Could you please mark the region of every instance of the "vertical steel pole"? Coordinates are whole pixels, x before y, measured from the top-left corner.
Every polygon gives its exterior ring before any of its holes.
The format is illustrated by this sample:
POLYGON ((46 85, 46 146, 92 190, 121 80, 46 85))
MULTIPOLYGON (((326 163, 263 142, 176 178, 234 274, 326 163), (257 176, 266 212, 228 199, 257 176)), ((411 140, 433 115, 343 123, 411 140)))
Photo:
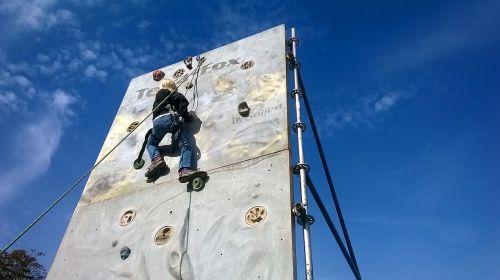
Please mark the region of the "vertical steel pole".
MULTIPOLYGON (((310 226, 308 222, 305 222, 303 226, 304 247, 305 259, 306 280, 313 280, 313 273, 312 254, 310 236, 310 226)), ((301 93, 299 86, 297 63, 294 63, 293 73, 294 72, 294 92, 296 112, 297 123, 302 123, 301 119, 300 104, 301 93)), ((306 183, 306 171, 304 168, 300 168, 300 180, 301 202, 305 209, 308 215, 308 207, 306 183)), ((302 138, 303 130, 303 126, 297 126, 297 136, 299 155, 299 164, 305 164, 304 159, 302 138)), ((296 52, 297 40, 292 40, 295 38, 295 28, 291 28, 291 38, 293 59, 297 58, 296 52)))

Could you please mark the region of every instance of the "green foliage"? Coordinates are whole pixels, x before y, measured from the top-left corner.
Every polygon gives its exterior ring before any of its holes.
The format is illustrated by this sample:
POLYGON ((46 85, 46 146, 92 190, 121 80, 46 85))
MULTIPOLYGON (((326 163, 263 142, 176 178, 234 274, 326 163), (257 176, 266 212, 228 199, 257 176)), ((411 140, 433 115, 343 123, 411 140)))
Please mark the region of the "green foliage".
POLYGON ((14 250, 9 253, 7 252, 3 253, 0 257, 0 280, 41 280, 46 278, 46 269, 38 262, 37 258, 44 255, 43 253, 35 250, 28 252, 25 250, 14 250))

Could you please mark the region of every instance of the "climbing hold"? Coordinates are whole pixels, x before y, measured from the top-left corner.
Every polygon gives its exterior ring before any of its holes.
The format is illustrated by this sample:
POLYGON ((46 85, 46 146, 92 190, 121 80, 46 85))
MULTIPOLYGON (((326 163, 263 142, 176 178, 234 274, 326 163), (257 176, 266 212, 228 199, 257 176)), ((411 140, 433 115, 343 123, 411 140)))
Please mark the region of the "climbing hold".
POLYGON ((173 228, 170 226, 163 226, 155 235, 155 236, 154 240, 157 245, 163 245, 167 243, 172 237, 174 232, 173 228))
POLYGON ((136 122, 131 123, 127 129, 127 132, 131 132, 135 130, 139 125, 139 122, 135 121, 136 122))
POLYGON ((184 69, 179 69, 173 74, 173 78, 176 79, 180 78, 184 73, 184 69))
POLYGON ((124 260, 128 258, 131 252, 131 249, 129 247, 125 246, 120 250, 120 256, 122 260, 124 260))
POLYGON ((248 117, 250 112, 250 108, 249 108, 247 103, 245 102, 243 102, 238 105, 238 111, 240 115, 244 117, 248 117))
POLYGON ((187 68, 190 70, 192 69, 192 58, 193 57, 190 56, 186 57, 183 61, 187 68))
POLYGON ((128 210, 122 215, 119 221, 119 225, 121 226, 125 226, 131 223, 134 219, 136 215, 136 211, 132 210, 128 210))
POLYGON ((193 86, 192 82, 188 82, 185 87, 187 89, 189 89, 193 87, 193 86))
POLYGON ((252 67, 253 65, 254 67, 255 62, 251 60, 249 61, 247 61, 243 63, 240 67, 242 70, 246 70, 252 67))
POLYGON ((255 206, 248 210, 245 216, 245 220, 248 225, 256 225, 260 223, 265 219, 267 215, 267 211, 265 207, 261 206, 255 206))
POLYGON ((204 183, 201 177, 197 177, 192 180, 192 182, 193 190, 197 191, 199 190, 203 187, 204 183))
POLYGON ((144 166, 145 162, 142 158, 140 159, 136 159, 133 164, 135 169, 140 169, 144 166))

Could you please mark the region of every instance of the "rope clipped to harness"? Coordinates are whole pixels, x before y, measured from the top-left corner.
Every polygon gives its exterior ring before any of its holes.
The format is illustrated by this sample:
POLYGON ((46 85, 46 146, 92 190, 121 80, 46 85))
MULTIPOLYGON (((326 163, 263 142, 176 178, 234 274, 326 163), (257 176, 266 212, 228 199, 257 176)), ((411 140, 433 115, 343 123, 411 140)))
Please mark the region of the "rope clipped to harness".
POLYGON ((149 136, 152 134, 152 128, 148 130, 145 136, 145 138, 139 153, 138 157, 134 162, 133 164, 135 169, 140 169, 144 166, 145 162, 142 158, 146 146, 148 141, 149 136))

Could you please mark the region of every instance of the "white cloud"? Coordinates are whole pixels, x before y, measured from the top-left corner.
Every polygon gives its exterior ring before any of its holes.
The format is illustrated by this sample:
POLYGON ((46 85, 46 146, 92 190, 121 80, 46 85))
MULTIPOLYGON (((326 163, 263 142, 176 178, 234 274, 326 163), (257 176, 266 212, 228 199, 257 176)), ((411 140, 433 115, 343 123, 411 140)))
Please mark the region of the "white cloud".
POLYGON ((60 62, 56 60, 49 64, 42 64, 38 65, 38 67, 41 73, 48 75, 52 75, 56 73, 58 71, 62 70, 63 66, 60 62))
POLYGON ((97 54, 94 51, 86 49, 87 50, 83 50, 81 54, 83 59, 86 60, 95 60, 97 58, 97 54))
POLYGON ((31 82, 25 77, 20 75, 17 75, 13 77, 15 83, 22 87, 26 87, 31 86, 31 82))
POLYGON ((55 26, 63 24, 74 24, 75 20, 74 13, 66 9, 59 9, 52 11, 55 1, 41 1, 29 0, 25 1, 5 0, 0 6, 0 13, 9 18, 13 17, 14 26, 27 30, 47 30, 55 26))
POLYGON ((49 61, 50 61, 50 57, 46 55, 42 54, 38 54, 37 56, 37 60, 40 62, 45 63, 49 61))
POLYGON ((25 77, 21 75, 13 75, 9 72, 0 70, 0 86, 17 86, 26 87, 31 86, 31 82, 25 77))
POLYGON ((8 63, 7 66, 7 70, 8 70, 14 73, 24 72, 28 72, 30 71, 30 67, 27 62, 22 62, 20 63, 15 64, 13 63, 8 63))
POLYGON ((107 72, 103 70, 98 69, 93 65, 88 65, 84 71, 85 76, 89 78, 93 78, 95 77, 102 81, 105 81, 107 77, 107 72))
POLYGON ((18 193, 22 187, 47 171, 50 166, 52 158, 58 149, 64 129, 69 123, 71 118, 75 114, 71 107, 77 101, 75 97, 62 90, 58 89, 50 95, 50 99, 44 112, 40 112, 37 116, 28 122, 23 124, 16 123, 19 128, 18 132, 10 139, 13 144, 12 153, 13 157, 11 162, 5 163, 5 167, 0 174, 0 204, 8 200, 18 193), (29 160, 26 159, 26 152, 29 148, 29 160))
POLYGON ((5 113, 18 111, 25 107, 25 102, 22 101, 22 98, 30 98, 34 95, 35 90, 32 83, 29 79, 22 75, 16 75, 4 70, 0 70, 0 91, 3 91, 2 95, 3 97, 3 103, 0 104, 3 107, 2 112, 5 113), (14 99, 12 97, 13 92, 17 92, 19 96, 14 99))
POLYGON ((81 67, 83 63, 82 62, 81 60, 74 58, 73 58, 67 66, 69 71, 75 71, 81 67))
POLYGON ((25 101, 17 96, 14 92, 10 91, 6 91, 8 92, 0 92, 0 115, 7 115, 11 113, 25 110, 27 105, 25 101))
POLYGON ((149 27, 150 25, 151 27, 151 22, 147 20, 145 20, 141 21, 138 25, 138 28, 141 29, 145 29, 149 27))
POLYGON ((321 120, 320 131, 327 136, 331 136, 333 131, 347 127, 355 127, 353 128, 363 127, 374 128, 379 119, 383 117, 382 113, 389 111, 403 99, 411 97, 415 89, 411 88, 408 90, 385 90, 359 97, 356 99, 352 100, 350 104, 325 110, 316 117, 321 120))
POLYGON ((91 7, 96 6, 104 2, 105 1, 99 0, 71 0, 69 1, 77 5, 91 7))
POLYGON ((99 55, 100 49, 101 51, 101 43, 97 41, 88 41, 84 42, 78 43, 78 47, 80 51, 81 58, 86 61, 93 60, 97 59, 99 55))
POLYGON ((400 98, 404 96, 405 95, 398 92, 394 91, 386 94, 382 97, 374 104, 374 108, 376 112, 386 111, 393 107, 400 98))

